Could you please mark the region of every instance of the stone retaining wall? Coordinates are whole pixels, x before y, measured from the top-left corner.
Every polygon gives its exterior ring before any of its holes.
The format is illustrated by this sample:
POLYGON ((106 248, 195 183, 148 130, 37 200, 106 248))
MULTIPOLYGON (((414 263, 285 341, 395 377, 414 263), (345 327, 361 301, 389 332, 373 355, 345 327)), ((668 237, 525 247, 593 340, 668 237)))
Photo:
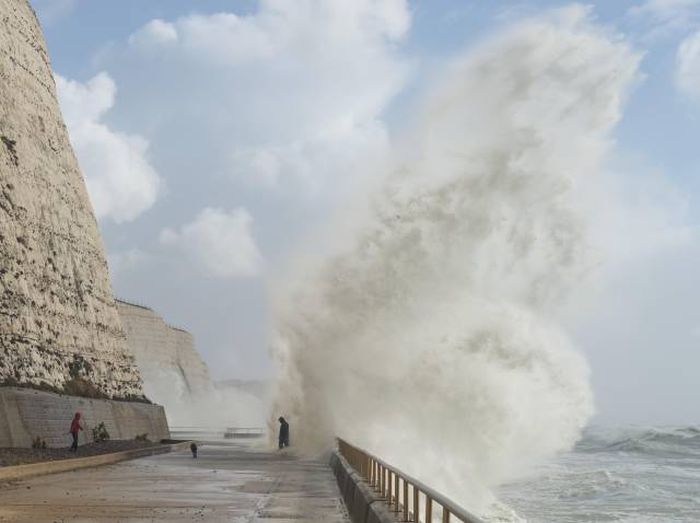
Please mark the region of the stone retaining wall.
POLYGON ((104 421, 112 439, 133 439, 137 435, 146 433, 152 441, 169 439, 170 435, 163 406, 133 402, 91 399, 62 395, 29 389, 9 387, 0 387, 0 447, 30 447, 33 437, 42 437, 50 448, 69 447, 70 439, 68 432, 73 415, 77 411, 81 412, 85 431, 80 434, 80 444, 90 441, 91 437, 90 428, 104 421))

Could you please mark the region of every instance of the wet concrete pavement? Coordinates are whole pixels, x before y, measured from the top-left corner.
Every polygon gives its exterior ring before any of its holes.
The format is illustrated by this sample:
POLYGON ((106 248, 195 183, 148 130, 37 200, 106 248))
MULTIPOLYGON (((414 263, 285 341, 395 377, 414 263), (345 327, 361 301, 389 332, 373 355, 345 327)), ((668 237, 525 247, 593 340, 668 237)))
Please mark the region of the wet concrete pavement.
POLYGON ((296 458, 291 453, 262 450, 248 444, 218 442, 200 446, 198 459, 193 459, 188 451, 144 458, 113 465, 39 477, 0 485, 0 522, 32 523, 55 522, 257 522, 284 523, 295 521, 336 523, 349 521, 332 472, 325 462, 296 458))

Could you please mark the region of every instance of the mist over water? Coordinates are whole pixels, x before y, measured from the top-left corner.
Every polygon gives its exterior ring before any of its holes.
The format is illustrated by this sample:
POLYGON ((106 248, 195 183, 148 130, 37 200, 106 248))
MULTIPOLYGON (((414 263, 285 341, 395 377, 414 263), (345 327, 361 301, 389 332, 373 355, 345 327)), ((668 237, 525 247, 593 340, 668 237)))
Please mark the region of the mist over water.
POLYGON ((189 427, 210 428, 219 430, 229 427, 259 427, 265 424, 266 413, 269 407, 269 400, 266 393, 256 394, 239 386, 216 385, 211 383, 191 389, 182 373, 171 368, 150 369, 144 374, 144 390, 147 397, 164 407, 170 427, 178 428, 189 427))
POLYGON ((596 258, 589 236, 587 207, 580 204, 582 187, 596 183, 612 144, 610 134, 621 114, 621 105, 635 77, 638 57, 622 42, 593 24, 585 8, 573 7, 523 22, 506 30, 455 62, 428 98, 409 137, 395 149, 394 166, 370 198, 369 210, 350 227, 340 219, 331 254, 303 266, 277 295, 275 356, 279 365, 278 390, 272 413, 290 419, 294 445, 305 452, 318 452, 331 446, 335 434, 367 449, 473 510, 484 512, 493 501, 492 488, 527 471, 533 464, 572 447, 594 410, 587 366, 558 320, 558 312, 585 281, 596 258))

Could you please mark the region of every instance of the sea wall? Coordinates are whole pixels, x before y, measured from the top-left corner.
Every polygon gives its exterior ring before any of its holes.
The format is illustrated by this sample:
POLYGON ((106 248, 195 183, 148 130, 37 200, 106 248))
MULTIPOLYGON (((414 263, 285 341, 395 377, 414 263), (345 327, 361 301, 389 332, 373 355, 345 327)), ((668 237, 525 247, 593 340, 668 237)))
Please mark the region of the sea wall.
POLYGON ((3 387, 0 391, 0 447, 30 447, 33 439, 37 437, 44 439, 49 447, 64 447, 70 445, 70 437, 68 431, 74 412, 81 412, 83 424, 86 430, 80 434, 80 444, 90 441, 91 435, 90 429, 103 421, 112 439, 133 439, 137 435, 146 433, 152 441, 168 439, 170 435, 163 407, 139 402, 90 399, 63 395, 23 388, 3 387))
POLYGON ((197 352, 192 335, 184 330, 170 326, 155 312, 150 308, 122 301, 117 301, 120 318, 126 334, 128 348, 133 355, 144 379, 144 390, 149 398, 168 407, 174 400, 186 400, 211 390, 213 388, 208 369, 197 352))
POLYGON ((67 382, 79 379, 91 383, 100 393, 113 398, 142 397, 140 376, 128 351, 112 294, 104 250, 83 179, 78 167, 59 108, 51 66, 39 24, 27 0, 0 0, 0 184, 0 384, 46 385, 62 391, 67 382))
POLYGON ((396 523, 398 519, 397 514, 390 511, 383 497, 370 488, 362 478, 335 449, 330 456, 329 464, 336 477, 339 489, 352 523, 396 523))

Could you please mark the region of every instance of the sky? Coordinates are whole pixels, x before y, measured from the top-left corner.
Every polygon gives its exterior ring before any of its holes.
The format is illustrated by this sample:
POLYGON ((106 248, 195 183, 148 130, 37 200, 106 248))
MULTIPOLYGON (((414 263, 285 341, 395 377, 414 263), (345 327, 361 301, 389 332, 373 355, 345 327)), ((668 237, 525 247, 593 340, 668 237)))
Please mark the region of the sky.
MULTIPOLYGON (((190 330, 215 379, 269 377, 270 289, 283 277, 294 258, 344 203, 382 170, 391 147, 411 125, 423 98, 454 60, 519 20, 571 5, 553 1, 362 0, 330 1, 121 0, 32 0, 44 30, 66 122, 104 238, 116 296, 150 306, 170 323, 190 330)), ((614 132, 615 152, 608 165, 618 181, 629 221, 609 235, 605 274, 590 305, 565 320, 578 348, 588 359, 599 421, 626 423, 693 423, 700 415, 697 374, 700 367, 700 282, 698 228, 700 105, 700 0, 605 1, 588 3, 590 22, 627 44, 641 57, 637 77, 614 132)))

